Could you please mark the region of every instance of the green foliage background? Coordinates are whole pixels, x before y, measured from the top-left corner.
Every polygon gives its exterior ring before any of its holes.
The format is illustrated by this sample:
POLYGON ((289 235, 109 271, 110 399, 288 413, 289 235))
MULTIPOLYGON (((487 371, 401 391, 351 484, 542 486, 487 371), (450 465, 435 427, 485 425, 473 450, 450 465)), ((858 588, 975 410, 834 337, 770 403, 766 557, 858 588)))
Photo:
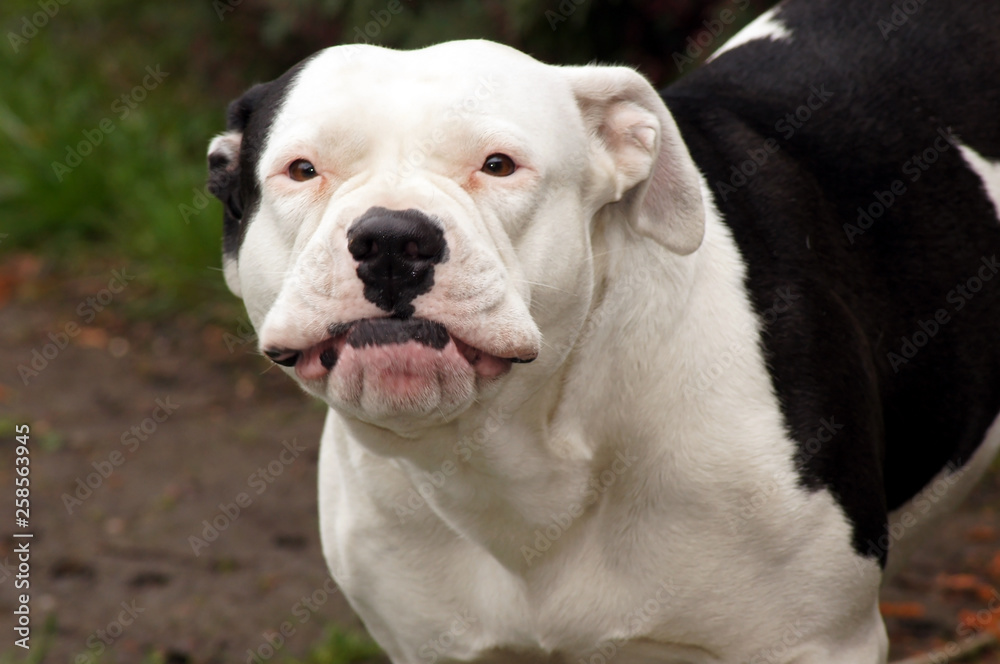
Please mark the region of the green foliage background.
POLYGON ((223 129, 225 103, 255 82, 272 79, 296 61, 325 46, 366 40, 387 46, 410 49, 449 39, 483 37, 505 42, 550 62, 585 63, 591 60, 632 63, 660 84, 680 73, 670 58, 723 9, 735 10, 737 19, 697 58, 703 57, 768 4, 767 0, 754 0, 744 12, 747 0, 483 0, 397 0, 400 11, 385 22, 391 0, 213 0, 148 3, 119 0, 5 0, 0 19, 0 252, 32 251, 71 274, 76 266, 97 256, 124 256, 147 271, 148 282, 157 284, 154 301, 161 310, 219 297, 223 289, 218 271, 221 207, 203 194, 205 146, 212 136, 223 129), (148 66, 170 74, 123 118, 121 97, 141 85, 148 66), (81 142, 94 145, 68 173, 56 163, 65 165, 81 142), (99 130, 103 119, 114 128, 108 133, 99 130))

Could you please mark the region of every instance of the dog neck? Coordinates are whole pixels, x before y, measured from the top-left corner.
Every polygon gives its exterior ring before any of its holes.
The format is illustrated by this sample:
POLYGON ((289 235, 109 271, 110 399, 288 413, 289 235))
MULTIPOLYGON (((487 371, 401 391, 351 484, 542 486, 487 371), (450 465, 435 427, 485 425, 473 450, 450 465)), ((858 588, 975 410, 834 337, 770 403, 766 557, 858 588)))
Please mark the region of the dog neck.
POLYGON ((370 454, 380 437, 396 436, 365 424, 343 420, 341 472, 359 473, 355 488, 372 499, 371 506, 389 524, 422 538, 441 528, 480 545, 508 569, 524 575, 559 557, 551 553, 587 533, 586 523, 632 500, 665 500, 686 486, 685 465, 709 452, 722 431, 738 432, 746 415, 727 395, 744 393, 748 383, 765 398, 771 393, 757 348, 736 348, 749 326, 759 325, 742 290, 743 267, 727 229, 712 215, 703 246, 691 256, 679 257, 648 241, 638 241, 620 224, 606 224, 593 307, 565 362, 527 400, 514 404, 500 397, 489 404, 475 405, 456 421, 407 442, 414 452, 388 458, 370 454), (641 478, 624 476, 648 473, 650 468, 676 469, 669 477, 641 478), (714 370, 726 352, 739 356, 720 373, 714 370), (635 496, 635 491, 650 491, 654 496, 635 496))

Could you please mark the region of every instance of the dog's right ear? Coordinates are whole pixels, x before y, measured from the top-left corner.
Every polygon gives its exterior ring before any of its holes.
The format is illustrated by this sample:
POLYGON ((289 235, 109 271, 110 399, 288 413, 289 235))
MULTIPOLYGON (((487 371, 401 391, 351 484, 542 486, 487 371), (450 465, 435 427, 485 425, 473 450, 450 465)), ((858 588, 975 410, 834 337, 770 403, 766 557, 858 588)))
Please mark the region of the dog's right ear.
POLYGON ((679 255, 689 255, 701 245, 705 229, 705 205, 702 197, 699 172, 670 113, 659 95, 645 78, 630 68, 610 66, 561 67, 569 78, 586 127, 594 144, 594 164, 605 163, 613 186, 612 201, 625 212, 638 234, 651 238, 679 255))
POLYGON ((223 234, 223 254, 224 274, 227 285, 236 296, 242 296, 238 275, 238 254, 245 228, 243 219, 248 193, 253 187, 253 173, 241 173, 243 134, 255 110, 260 104, 271 84, 266 83, 256 85, 239 98, 230 103, 227 110, 227 131, 217 136, 211 141, 208 151, 208 165, 209 169, 208 190, 220 200, 224 207, 223 234))

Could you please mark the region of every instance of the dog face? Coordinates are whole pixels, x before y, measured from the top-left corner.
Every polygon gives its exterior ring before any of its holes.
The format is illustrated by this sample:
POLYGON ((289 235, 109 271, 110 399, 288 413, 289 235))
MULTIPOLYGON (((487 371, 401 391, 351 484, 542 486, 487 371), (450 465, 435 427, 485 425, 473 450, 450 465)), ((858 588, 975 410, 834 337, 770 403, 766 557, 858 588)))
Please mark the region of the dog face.
POLYGON ((401 433, 452 420, 473 403, 514 388, 523 399, 562 363, 583 326, 594 294, 593 240, 605 223, 621 224, 679 254, 691 253, 702 240, 703 214, 697 173, 662 102, 645 80, 628 68, 547 66, 510 48, 487 42, 452 42, 409 53, 356 44, 325 49, 270 83, 258 85, 230 105, 228 132, 213 139, 209 150, 210 188, 225 204, 224 262, 227 285, 244 300, 265 354, 288 369, 304 388, 344 414, 401 433))

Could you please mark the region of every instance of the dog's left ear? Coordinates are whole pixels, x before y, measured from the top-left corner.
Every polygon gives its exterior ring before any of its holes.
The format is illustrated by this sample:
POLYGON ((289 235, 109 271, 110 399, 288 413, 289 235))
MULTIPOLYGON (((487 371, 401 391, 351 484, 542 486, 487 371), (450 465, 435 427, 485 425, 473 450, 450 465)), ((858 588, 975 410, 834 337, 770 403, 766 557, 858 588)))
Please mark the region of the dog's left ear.
POLYGON ((587 129, 596 142, 596 150, 609 158, 614 180, 613 201, 622 206, 637 232, 654 240, 680 255, 690 254, 700 246, 704 234, 705 214, 698 171, 665 104, 648 81, 636 72, 626 67, 585 66, 565 68, 587 129))
POLYGON ((243 190, 244 185, 241 175, 241 158, 244 131, 254 110, 266 94, 271 83, 255 85, 242 96, 229 104, 227 111, 227 131, 212 140, 208 150, 208 163, 209 169, 208 190, 222 202, 224 207, 223 234, 223 254, 224 274, 227 285, 233 293, 239 297, 241 292, 237 268, 238 252, 244 228, 244 212, 246 195, 243 190))

